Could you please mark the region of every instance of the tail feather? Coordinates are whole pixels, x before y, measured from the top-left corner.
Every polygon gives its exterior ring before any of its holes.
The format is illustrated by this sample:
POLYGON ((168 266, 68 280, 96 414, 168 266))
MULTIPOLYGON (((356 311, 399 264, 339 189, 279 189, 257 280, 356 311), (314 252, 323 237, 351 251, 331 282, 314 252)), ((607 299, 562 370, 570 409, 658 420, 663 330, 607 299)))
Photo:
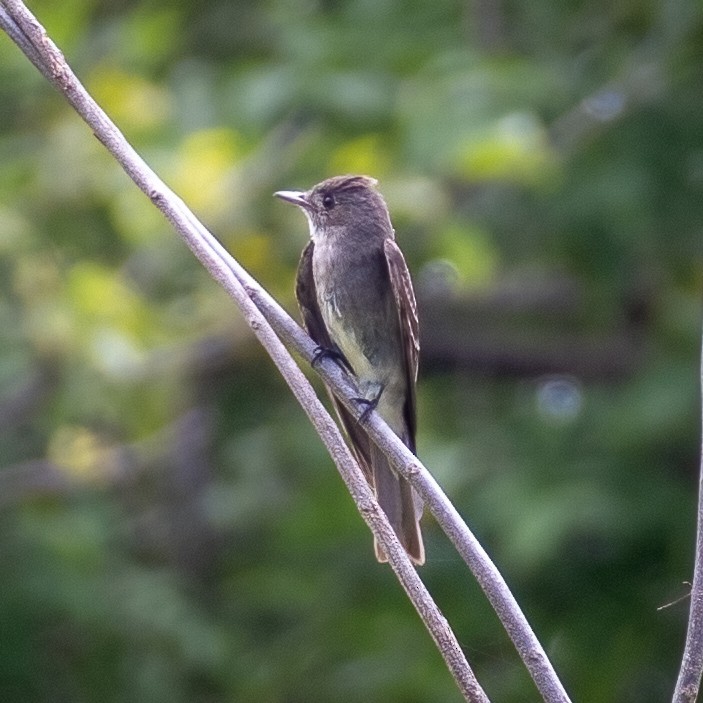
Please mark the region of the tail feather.
MULTIPOLYGON (((406 480, 401 478, 391 469, 388 460, 382 452, 373 445, 372 452, 372 460, 374 479, 374 485, 378 502, 388 518, 401 543, 413 562, 418 565, 424 564, 425 559, 424 547, 419 522, 421 515, 421 502, 412 487, 406 480)), ((374 543, 377 559, 381 562, 387 562, 387 557, 378 543, 374 543)))

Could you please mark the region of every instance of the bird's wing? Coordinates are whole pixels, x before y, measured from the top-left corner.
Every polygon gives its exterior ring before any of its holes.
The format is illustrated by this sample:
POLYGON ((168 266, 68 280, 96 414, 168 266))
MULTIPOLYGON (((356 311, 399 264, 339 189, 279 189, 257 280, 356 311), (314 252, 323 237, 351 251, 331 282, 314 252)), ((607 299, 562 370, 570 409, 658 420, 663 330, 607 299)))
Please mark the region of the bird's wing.
POLYGON ((408 390, 404 410, 404 416, 410 435, 409 448, 415 453, 416 417, 416 409, 415 386, 418 372, 419 354, 419 323, 416 302, 409 272, 401 250, 393 239, 385 239, 384 244, 384 249, 392 290, 394 294, 399 317, 404 356, 406 380, 408 390))
MULTIPOLYGON (((312 339, 324 350, 333 350, 349 370, 352 370, 347 361, 331 339, 319 308, 313 273, 313 258, 314 244, 311 240, 302 252, 297 272, 295 293, 306 330, 312 339)), ((373 475, 370 458, 371 454, 369 440, 367 434, 346 408, 330 393, 331 398, 338 416, 350 441, 351 447, 368 482, 373 486, 373 475)))
POLYGON ((333 346, 319 308, 313 274, 313 260, 314 244, 311 240, 302 252, 297 271, 295 293, 306 330, 310 336, 321 348, 331 350, 333 346))

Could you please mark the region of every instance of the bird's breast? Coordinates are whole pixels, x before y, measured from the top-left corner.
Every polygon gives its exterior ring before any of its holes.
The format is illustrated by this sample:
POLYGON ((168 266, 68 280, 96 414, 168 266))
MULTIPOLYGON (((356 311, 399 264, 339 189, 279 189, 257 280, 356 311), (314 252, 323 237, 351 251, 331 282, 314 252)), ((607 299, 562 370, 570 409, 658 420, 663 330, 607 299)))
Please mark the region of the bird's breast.
POLYGON ((372 248, 362 251, 349 251, 339 246, 321 245, 316 242, 313 258, 313 272, 320 311, 331 338, 344 354, 359 378, 383 382, 384 369, 394 365, 398 353, 399 331, 398 315, 390 285, 383 252, 372 248))

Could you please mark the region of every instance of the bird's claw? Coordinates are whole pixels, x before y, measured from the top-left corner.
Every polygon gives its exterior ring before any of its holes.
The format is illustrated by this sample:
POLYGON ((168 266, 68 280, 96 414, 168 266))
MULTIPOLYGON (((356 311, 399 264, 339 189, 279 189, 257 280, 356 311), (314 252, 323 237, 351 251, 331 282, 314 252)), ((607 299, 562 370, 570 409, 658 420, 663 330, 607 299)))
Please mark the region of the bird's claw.
POLYGON ((370 400, 363 398, 358 397, 351 399, 361 405, 366 406, 359 416, 358 421, 361 424, 365 424, 373 409, 374 411, 378 404, 378 398, 370 400))
POLYGON ((374 411, 377 407, 384 389, 383 385, 373 399, 370 399, 362 397, 353 398, 353 400, 366 407, 361 413, 358 419, 359 424, 364 424, 368 419, 372 411, 374 411))
POLYGON ((344 359, 341 353, 335 349, 324 347, 320 345, 315 350, 311 362, 311 367, 316 368, 323 359, 330 358, 339 363, 344 363, 344 359))

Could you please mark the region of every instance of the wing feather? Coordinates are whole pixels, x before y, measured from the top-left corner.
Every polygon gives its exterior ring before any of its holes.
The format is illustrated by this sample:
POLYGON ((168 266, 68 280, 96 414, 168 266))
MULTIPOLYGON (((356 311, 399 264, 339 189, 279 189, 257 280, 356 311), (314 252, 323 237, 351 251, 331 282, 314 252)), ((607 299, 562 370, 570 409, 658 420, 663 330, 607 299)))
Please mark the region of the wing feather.
POLYGON ((404 355, 406 377, 408 390, 404 410, 404 414, 410 436, 409 448, 415 453, 416 419, 416 404, 415 387, 418 373, 419 355, 419 324, 416 301, 409 272, 401 250, 393 239, 386 239, 384 243, 384 251, 393 292, 398 311, 404 355))

